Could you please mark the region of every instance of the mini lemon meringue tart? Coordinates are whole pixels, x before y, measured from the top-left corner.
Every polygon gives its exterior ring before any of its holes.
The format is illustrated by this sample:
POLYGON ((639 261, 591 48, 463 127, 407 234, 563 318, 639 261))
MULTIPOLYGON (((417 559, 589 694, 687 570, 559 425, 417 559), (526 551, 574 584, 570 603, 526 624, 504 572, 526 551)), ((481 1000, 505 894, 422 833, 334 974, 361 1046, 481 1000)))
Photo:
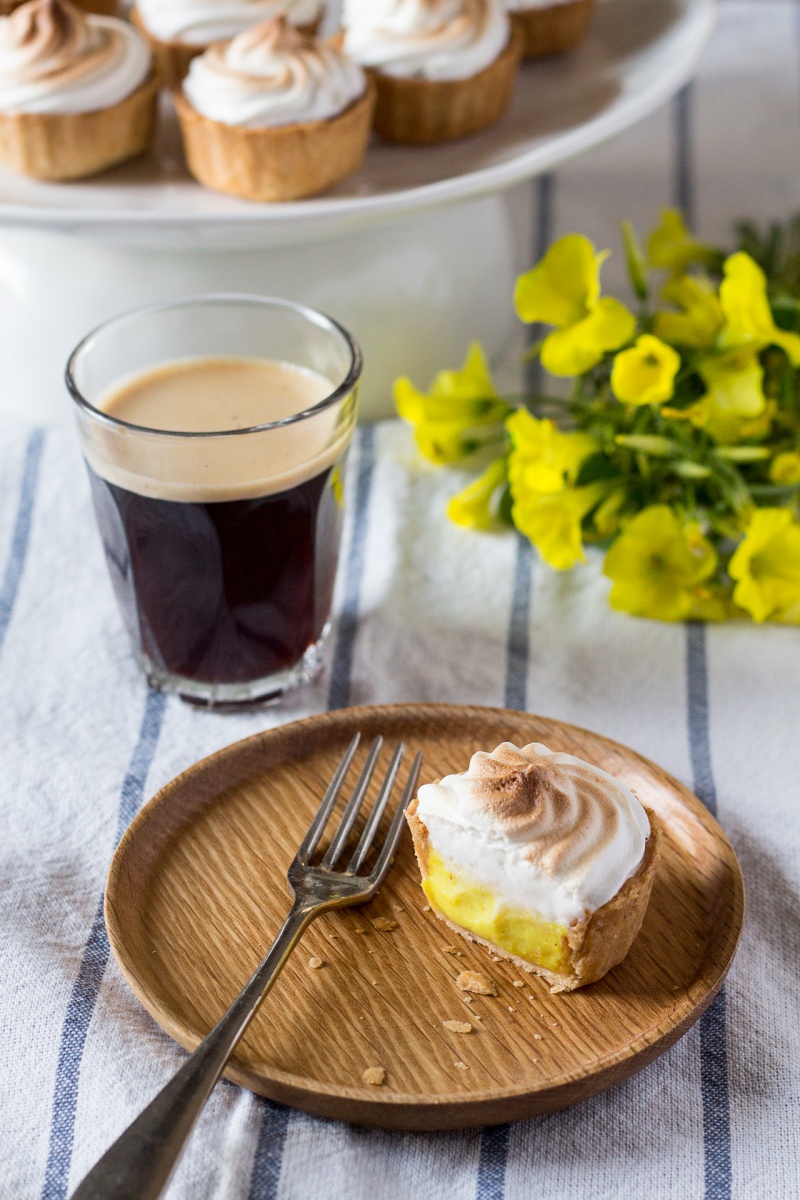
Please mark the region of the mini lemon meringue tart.
POLYGON ((167 87, 176 89, 185 77, 191 61, 216 42, 229 40, 241 33, 279 15, 284 15, 290 23, 305 33, 316 33, 325 10, 322 0, 136 0, 130 17, 150 43, 160 74, 167 87))
POLYGON ((506 9, 512 16, 524 39, 524 57, 536 58, 565 52, 577 46, 586 34, 597 0, 505 0, 506 9))
POLYGON ((347 58, 337 47, 300 32, 280 16, 243 33, 226 43, 218 43, 192 62, 181 92, 174 93, 189 167, 199 182, 210 188, 252 200, 269 201, 294 200, 327 189, 358 169, 366 151, 374 104, 374 88, 359 66, 347 58))
POLYGON ((43 180, 62 180, 89 176, 143 152, 151 141, 155 120, 158 85, 147 44, 128 23, 112 18, 84 14, 66 0, 30 0, 0 21, 0 162, 20 172, 43 180))
POLYGON ((504 10, 503 0, 345 0, 342 16, 344 50, 372 74, 377 86, 375 132, 388 141, 415 144, 436 143, 477 133, 501 119, 509 105, 522 49, 522 38, 504 10))
POLYGON ((504 742, 495 751, 474 753, 467 771, 421 787, 407 814, 426 895, 433 910, 457 932, 547 979, 553 992, 569 991, 596 981, 625 957, 641 926, 655 877, 660 831, 654 817, 624 784, 599 768, 536 743, 520 748, 504 742))

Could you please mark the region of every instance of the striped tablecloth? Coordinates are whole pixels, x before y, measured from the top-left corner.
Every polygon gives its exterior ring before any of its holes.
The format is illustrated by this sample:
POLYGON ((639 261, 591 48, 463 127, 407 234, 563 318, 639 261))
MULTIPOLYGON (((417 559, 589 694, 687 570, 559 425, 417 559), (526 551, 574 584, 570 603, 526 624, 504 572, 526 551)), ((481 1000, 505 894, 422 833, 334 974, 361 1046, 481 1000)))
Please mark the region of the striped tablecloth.
MULTIPOLYGON (((800 1194, 797 1121, 800 1114, 800 736, 800 637, 792 628, 666 626, 611 613, 597 560, 565 577, 549 572, 515 536, 479 536, 448 526, 441 512, 454 480, 417 464, 405 428, 389 423, 360 430, 349 467, 349 506, 331 666, 318 684, 267 713, 222 719, 147 692, 127 649, 94 529, 87 485, 74 441, 64 433, 7 432, 0 444, 0 868, 0 1196, 15 1200, 65 1198, 96 1158, 181 1062, 182 1055, 135 1002, 111 959, 100 908, 104 877, 115 843, 143 800, 188 764, 240 736, 336 705, 425 699, 522 707, 599 730, 636 748, 691 785, 718 816, 741 856, 750 909, 743 944, 725 988, 698 1026, 657 1062, 617 1090, 563 1113, 505 1128, 450 1134, 395 1135, 311 1119, 224 1084, 216 1090, 170 1188, 171 1200, 404 1200, 415 1193, 429 1200, 581 1200, 739 1197, 787 1200, 800 1194)), ((645 124, 537 184, 532 254, 556 234, 580 228, 602 245, 616 245, 615 222, 625 213, 645 230, 661 205, 680 201, 704 237, 723 239, 735 216, 781 217, 800 207, 800 61, 797 6, 787 0, 723 1, 718 32, 695 84, 645 124)), ((611 286, 619 256, 604 269, 611 286)))

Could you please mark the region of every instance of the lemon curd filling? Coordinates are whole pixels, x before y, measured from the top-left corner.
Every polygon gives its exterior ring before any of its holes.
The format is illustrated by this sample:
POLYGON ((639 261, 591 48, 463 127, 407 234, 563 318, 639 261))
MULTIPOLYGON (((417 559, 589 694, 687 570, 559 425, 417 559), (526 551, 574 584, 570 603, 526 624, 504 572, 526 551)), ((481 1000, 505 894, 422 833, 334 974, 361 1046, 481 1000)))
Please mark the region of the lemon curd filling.
POLYGON ((539 967, 556 972, 570 971, 571 959, 567 928, 563 925, 546 921, 533 911, 508 906, 488 888, 468 880, 451 870, 436 853, 430 852, 427 865, 428 875, 422 882, 423 889, 432 906, 460 927, 539 967))

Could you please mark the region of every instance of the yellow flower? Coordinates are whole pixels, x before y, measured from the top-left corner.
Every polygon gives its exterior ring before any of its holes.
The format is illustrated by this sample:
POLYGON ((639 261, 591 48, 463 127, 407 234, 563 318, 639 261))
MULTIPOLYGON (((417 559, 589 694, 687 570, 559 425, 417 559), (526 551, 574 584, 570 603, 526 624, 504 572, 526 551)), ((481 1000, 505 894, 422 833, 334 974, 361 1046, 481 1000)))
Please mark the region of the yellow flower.
POLYGON ((769 476, 773 483, 789 485, 800 483, 800 453, 793 451, 788 451, 780 454, 775 457, 770 467, 769 476))
POLYGON ((763 436, 770 427, 774 408, 768 407, 763 388, 763 371, 755 350, 741 349, 705 359, 698 371, 709 389, 694 405, 682 411, 669 408, 662 410, 665 416, 690 420, 695 427, 705 430, 717 444, 731 444, 749 437, 763 436))
POLYGON ((682 362, 677 352, 658 338, 644 333, 637 340, 634 346, 617 354, 614 360, 610 381, 612 390, 617 399, 631 405, 639 406, 663 403, 672 397, 674 390, 674 380, 682 362))
POLYGON ((446 513, 454 523, 465 528, 480 530, 487 530, 496 522, 492 506, 492 502, 499 488, 507 480, 507 460, 504 458, 493 461, 479 477, 450 500, 446 513))
POLYGON ((793 366, 800 366, 800 335, 779 329, 775 324, 767 297, 766 276, 756 262, 745 252, 739 251, 727 259, 724 265, 724 278, 720 288, 720 300, 727 324, 721 335, 720 344, 723 348, 749 346, 758 349, 777 344, 785 351, 793 366))
POLYGON ((717 569, 717 554, 694 522, 682 527, 673 511, 667 505, 655 505, 644 509, 632 519, 610 549, 605 559, 604 572, 613 582, 609 600, 612 608, 635 615, 671 621, 685 620, 695 615, 697 604, 705 600, 703 584, 717 569))
POLYGON ((505 423, 512 442, 512 449, 509 461, 509 476, 513 490, 519 493, 524 491, 545 494, 555 493, 574 482, 582 462, 597 449, 597 444, 587 435, 579 433, 562 433, 551 420, 535 418, 526 410, 518 410, 505 423))
POLYGON ((695 240, 687 231, 681 213, 674 209, 662 209, 660 225, 649 236, 647 244, 648 259, 651 266, 658 268, 665 268, 676 274, 683 274, 692 263, 705 263, 713 260, 716 256, 712 249, 695 240))
POLYGON ((594 484, 579 488, 570 487, 551 495, 514 490, 512 483, 513 506, 512 513, 514 523, 521 533, 528 537, 546 563, 557 570, 568 570, 578 562, 585 560, 582 537, 582 520, 600 500, 606 491, 606 484, 594 484))
POLYGON ((496 394, 484 353, 479 344, 473 343, 469 348, 463 367, 457 371, 442 371, 436 375, 429 393, 419 392, 407 377, 398 379, 394 386, 394 398, 399 415, 414 426, 416 442, 422 454, 431 461, 439 465, 455 462, 471 455, 488 443, 504 437, 503 420, 513 410, 496 394))
POLYGON ((714 289, 708 280, 687 275, 683 275, 670 280, 662 291, 663 298, 681 308, 683 312, 660 311, 655 315, 654 334, 668 342, 700 348, 712 346, 724 323, 722 307, 714 289))
POLYGON ((525 323, 539 322, 557 326, 543 341, 540 353, 542 365, 553 375, 574 376, 583 373, 600 362, 606 352, 618 349, 634 335, 636 324, 635 319, 628 309, 613 297, 601 298, 599 272, 607 253, 597 254, 592 243, 584 235, 572 234, 562 238, 553 245, 538 265, 517 280, 514 300, 517 313, 525 323))
POLYGON ((737 548, 729 565, 729 573, 737 583, 734 593, 734 602, 748 612, 756 622, 772 619, 800 625, 800 526, 787 508, 760 508, 753 512, 745 537, 737 548))

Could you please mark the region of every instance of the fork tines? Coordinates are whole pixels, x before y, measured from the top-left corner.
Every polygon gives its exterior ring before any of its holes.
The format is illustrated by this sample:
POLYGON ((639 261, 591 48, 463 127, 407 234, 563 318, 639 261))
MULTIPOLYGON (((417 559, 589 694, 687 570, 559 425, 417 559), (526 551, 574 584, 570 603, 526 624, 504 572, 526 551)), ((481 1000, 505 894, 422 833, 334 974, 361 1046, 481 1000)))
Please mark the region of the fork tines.
MULTIPOLYGON (((319 865, 324 870, 333 871, 343 854, 362 809, 383 745, 383 737, 377 736, 373 741, 350 798, 347 802, 329 846, 319 865)), ((405 750, 404 743, 399 743, 395 748, 386 773, 355 849, 345 869, 346 874, 351 875, 360 872, 371 849, 397 780, 405 750)), ((318 847, 341 792, 361 739, 358 732, 353 738, 333 776, 311 825, 298 851, 295 861, 305 867, 318 847)), ((404 812, 416 789, 422 756, 419 752, 414 760, 398 807, 394 814, 370 878, 378 878, 388 867, 401 832, 404 812)))

